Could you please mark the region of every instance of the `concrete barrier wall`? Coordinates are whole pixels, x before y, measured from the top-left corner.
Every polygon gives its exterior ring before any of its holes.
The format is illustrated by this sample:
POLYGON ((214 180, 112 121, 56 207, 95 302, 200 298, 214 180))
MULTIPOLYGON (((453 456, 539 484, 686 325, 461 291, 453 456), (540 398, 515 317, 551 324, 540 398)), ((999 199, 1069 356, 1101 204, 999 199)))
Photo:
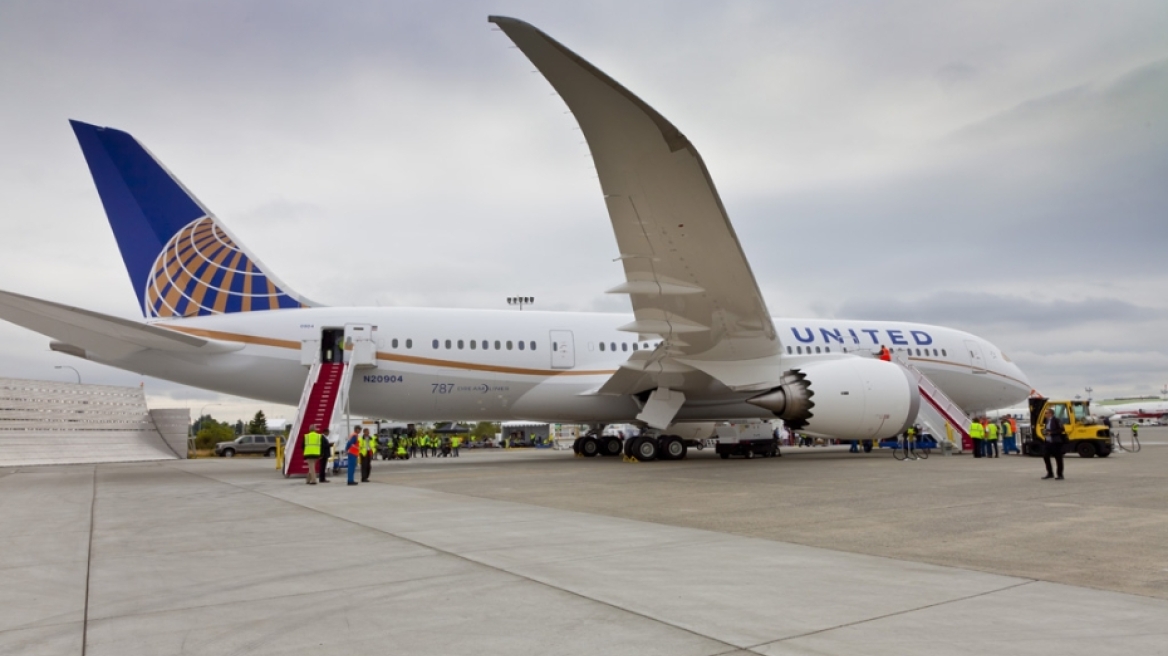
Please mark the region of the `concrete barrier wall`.
POLYGON ((174 459, 186 454, 185 422, 182 429, 181 448, 173 448, 163 435, 168 432, 175 439, 177 414, 160 415, 161 422, 151 418, 142 388, 90 385, 0 378, 0 466, 142 461, 174 459))

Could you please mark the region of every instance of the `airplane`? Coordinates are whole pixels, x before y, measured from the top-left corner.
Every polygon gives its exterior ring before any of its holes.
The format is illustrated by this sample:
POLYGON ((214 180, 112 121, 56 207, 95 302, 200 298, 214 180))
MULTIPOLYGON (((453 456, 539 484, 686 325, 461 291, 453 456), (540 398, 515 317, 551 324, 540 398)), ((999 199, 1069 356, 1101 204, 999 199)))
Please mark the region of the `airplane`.
POLYGON ((517 19, 490 17, 545 76, 575 115, 593 155, 626 278, 607 292, 629 297, 633 314, 380 307, 328 307, 296 293, 232 235, 228 228, 134 137, 119 130, 71 121, 146 320, 138 322, 8 292, 0 292, 0 318, 51 337, 50 349, 125 370, 224 393, 292 405, 307 397, 314 369, 324 361, 352 363, 348 405, 354 414, 420 422, 444 418, 499 421, 521 419, 591 425, 585 456, 622 449, 602 437, 603 425, 631 422, 646 428, 633 449, 640 460, 685 458, 687 444, 672 431, 693 422, 782 419, 790 429, 844 439, 881 439, 899 434, 916 419, 922 396, 905 366, 871 357, 883 345, 920 370, 964 410, 979 411, 1019 403, 1032 389, 1024 374, 997 346, 968 332, 946 327, 903 322, 772 318, 711 178, 695 146, 664 117, 596 67, 534 27, 517 19))

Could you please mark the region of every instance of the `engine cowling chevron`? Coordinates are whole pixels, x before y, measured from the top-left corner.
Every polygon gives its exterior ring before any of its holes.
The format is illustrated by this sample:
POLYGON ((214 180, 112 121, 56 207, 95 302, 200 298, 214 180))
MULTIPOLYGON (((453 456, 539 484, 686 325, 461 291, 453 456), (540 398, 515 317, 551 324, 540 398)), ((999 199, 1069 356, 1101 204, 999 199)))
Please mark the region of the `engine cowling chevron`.
POLYGON ((772 411, 791 428, 842 439, 882 439, 902 433, 917 416, 920 402, 919 390, 904 368, 894 363, 863 358, 846 358, 812 363, 784 372, 778 384, 768 391, 751 398, 747 402, 772 411))

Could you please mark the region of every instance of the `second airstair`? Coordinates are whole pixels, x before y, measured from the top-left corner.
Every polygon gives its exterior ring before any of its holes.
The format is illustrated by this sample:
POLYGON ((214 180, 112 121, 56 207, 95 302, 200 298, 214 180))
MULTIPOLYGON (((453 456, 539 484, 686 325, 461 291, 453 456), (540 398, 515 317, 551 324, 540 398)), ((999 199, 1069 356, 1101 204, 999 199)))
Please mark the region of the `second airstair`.
POLYGON ((968 430, 971 420, 959 406, 950 399, 928 377, 905 358, 897 358, 897 362, 907 370, 917 383, 922 402, 919 410, 918 420, 925 424, 939 441, 947 440, 955 453, 971 449, 972 443, 968 430))

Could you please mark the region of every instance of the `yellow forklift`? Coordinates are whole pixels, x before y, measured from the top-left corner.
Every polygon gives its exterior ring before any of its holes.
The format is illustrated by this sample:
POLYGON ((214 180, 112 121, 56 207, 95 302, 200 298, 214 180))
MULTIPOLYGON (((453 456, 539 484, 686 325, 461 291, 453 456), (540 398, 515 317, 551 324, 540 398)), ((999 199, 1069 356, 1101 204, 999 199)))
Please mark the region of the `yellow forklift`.
POLYGON ((1089 401, 1073 400, 1057 400, 1038 397, 1029 399, 1031 426, 1029 438, 1023 441, 1023 454, 1041 457, 1045 438, 1044 418, 1047 409, 1053 410, 1055 417, 1062 422, 1067 438, 1064 448, 1065 453, 1074 452, 1085 458, 1110 456, 1112 449, 1110 429, 1089 413, 1089 401))

